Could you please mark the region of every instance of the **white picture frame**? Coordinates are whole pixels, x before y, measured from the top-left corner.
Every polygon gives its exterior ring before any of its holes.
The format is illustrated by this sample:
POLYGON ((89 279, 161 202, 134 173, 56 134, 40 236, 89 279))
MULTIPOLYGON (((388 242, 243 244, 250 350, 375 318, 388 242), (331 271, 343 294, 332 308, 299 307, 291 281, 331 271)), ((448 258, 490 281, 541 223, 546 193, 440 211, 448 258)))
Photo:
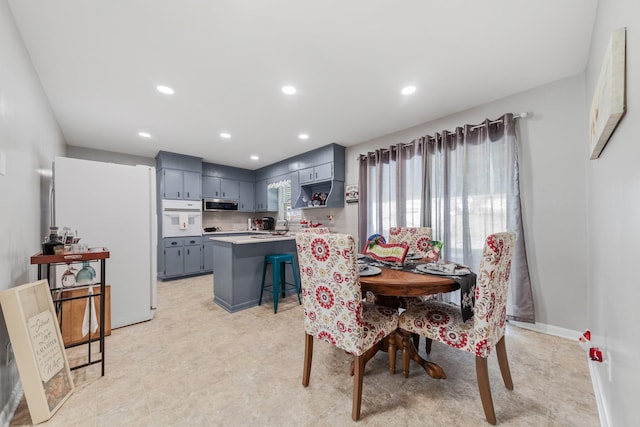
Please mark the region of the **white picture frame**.
POLYGON ((0 292, 0 302, 26 399, 33 425, 49 420, 74 391, 74 384, 50 292, 49 285, 45 279, 15 287, 0 292))
POLYGON ((345 190, 345 199, 346 203, 357 203, 359 199, 359 195, 358 186, 357 184, 347 184, 345 190))
POLYGON ((598 159, 601 153, 626 110, 625 87, 626 59, 626 28, 623 27, 612 32, 610 38, 596 86, 589 115, 590 159, 598 159))

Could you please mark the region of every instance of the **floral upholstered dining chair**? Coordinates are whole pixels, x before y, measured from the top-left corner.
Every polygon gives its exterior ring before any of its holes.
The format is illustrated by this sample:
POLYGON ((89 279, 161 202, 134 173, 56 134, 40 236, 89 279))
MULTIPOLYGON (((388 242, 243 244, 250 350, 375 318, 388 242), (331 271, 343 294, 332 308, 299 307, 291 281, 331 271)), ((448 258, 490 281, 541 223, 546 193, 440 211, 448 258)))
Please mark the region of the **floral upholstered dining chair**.
MULTIPOLYGON (((296 234, 296 240, 301 277, 302 298, 304 309, 305 345, 304 366, 302 384, 308 387, 310 376, 314 338, 325 341, 353 355, 354 359, 354 385, 352 409, 352 420, 359 420, 360 414, 364 368, 366 362, 377 351, 379 342, 397 329, 398 315, 396 310, 376 305, 362 300, 356 246, 352 235, 304 232, 296 234)), ((394 355, 395 363, 395 348, 392 343, 390 349, 394 355)))
POLYGON ((329 228, 327 227, 314 227, 310 228, 302 228, 301 231, 307 233, 315 233, 322 234, 329 233, 331 232, 329 228))
MULTIPOLYGON (((509 232, 503 232, 487 236, 477 278, 473 318, 463 322, 460 306, 433 300, 410 306, 400 315, 399 326, 401 330, 426 337, 428 341, 435 340, 475 355, 478 386, 483 407, 487 421, 492 424, 497 423, 491 395, 487 364, 487 358, 491 351, 495 347, 503 381, 507 389, 512 390, 513 386, 506 352, 505 337, 507 292, 511 267, 512 251, 516 234, 509 232)), ((403 372, 409 372, 409 353, 405 350, 410 334, 403 337, 403 372)))
MULTIPOLYGON (((426 257, 433 247, 431 240, 432 233, 430 227, 391 227, 389 230, 389 242, 398 243, 406 243, 409 247, 409 252, 413 252, 417 256, 426 257)), ((400 307, 406 308, 411 305, 418 304, 424 301, 434 298, 433 294, 425 297, 399 297, 400 307)), ((418 343, 417 336, 415 340, 417 347, 418 343)), ((442 247, 442 242, 439 246, 442 247)))
POLYGON ((418 255, 425 256, 429 249, 429 245, 432 238, 432 231, 430 227, 407 227, 402 226, 398 227, 391 227, 389 231, 389 243, 406 243, 409 247, 409 252, 418 255))

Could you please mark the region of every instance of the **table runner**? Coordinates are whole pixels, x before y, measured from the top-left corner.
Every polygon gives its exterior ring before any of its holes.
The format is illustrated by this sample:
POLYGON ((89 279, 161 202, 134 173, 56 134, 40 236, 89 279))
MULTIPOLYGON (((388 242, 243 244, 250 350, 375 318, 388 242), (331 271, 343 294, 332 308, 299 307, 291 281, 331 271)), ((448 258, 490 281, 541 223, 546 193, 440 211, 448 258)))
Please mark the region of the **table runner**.
MULTIPOLYGON (((473 312, 475 301, 475 291, 477 275, 472 272, 466 275, 442 275, 455 281, 460 287, 460 306, 463 320, 465 322, 473 317, 473 312)), ((430 274, 417 269, 418 265, 428 263, 408 261, 400 265, 380 262, 369 257, 366 257, 360 260, 368 265, 399 270, 412 273, 429 275, 430 274)))

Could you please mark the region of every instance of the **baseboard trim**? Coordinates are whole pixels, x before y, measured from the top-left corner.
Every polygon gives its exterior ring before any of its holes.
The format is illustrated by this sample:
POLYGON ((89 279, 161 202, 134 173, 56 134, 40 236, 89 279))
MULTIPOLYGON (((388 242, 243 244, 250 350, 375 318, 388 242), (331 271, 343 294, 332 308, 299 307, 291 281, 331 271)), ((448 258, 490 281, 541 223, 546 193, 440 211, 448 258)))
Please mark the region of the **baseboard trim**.
POLYGON ((576 344, 578 339, 582 334, 581 332, 546 324, 538 323, 533 324, 529 323, 509 320, 510 324, 520 327, 520 328, 532 330, 538 332, 556 336, 567 339, 576 340, 576 344))
MULTIPOLYGON (((611 425, 606 407, 601 380, 596 369, 598 362, 591 361, 586 356, 598 411, 601 427, 608 427, 611 425)), ((568 339, 574 340, 578 346, 578 338, 584 333, 551 325, 536 323, 534 324, 510 320, 509 323, 515 326, 533 331, 568 339)))
POLYGON ((16 410, 23 395, 23 390, 22 385, 19 380, 16 384, 9 397, 9 399, 0 413, 0 426, 4 427, 8 427, 12 420, 16 410))
POLYGON ((593 387, 595 397, 599 415, 601 427, 607 427, 611 426, 609 415, 605 402, 601 378, 596 368, 600 362, 596 362, 591 360, 586 355, 593 387))

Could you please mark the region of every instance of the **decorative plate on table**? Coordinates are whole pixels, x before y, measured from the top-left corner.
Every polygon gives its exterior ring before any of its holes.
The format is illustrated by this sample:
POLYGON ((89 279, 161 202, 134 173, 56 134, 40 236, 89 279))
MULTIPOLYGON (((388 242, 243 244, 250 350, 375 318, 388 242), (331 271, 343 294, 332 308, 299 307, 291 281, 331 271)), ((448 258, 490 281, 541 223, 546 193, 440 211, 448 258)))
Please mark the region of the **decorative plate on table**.
POLYGON ((435 275, 452 276, 460 276, 467 275, 471 272, 467 269, 464 269, 464 271, 459 271, 462 269, 458 269, 454 272, 446 272, 438 270, 431 269, 425 264, 421 264, 416 267, 416 270, 429 274, 435 275))
POLYGON ((360 276, 372 276, 376 275, 381 274, 381 269, 377 267, 373 266, 367 266, 367 267, 360 271, 360 276))

